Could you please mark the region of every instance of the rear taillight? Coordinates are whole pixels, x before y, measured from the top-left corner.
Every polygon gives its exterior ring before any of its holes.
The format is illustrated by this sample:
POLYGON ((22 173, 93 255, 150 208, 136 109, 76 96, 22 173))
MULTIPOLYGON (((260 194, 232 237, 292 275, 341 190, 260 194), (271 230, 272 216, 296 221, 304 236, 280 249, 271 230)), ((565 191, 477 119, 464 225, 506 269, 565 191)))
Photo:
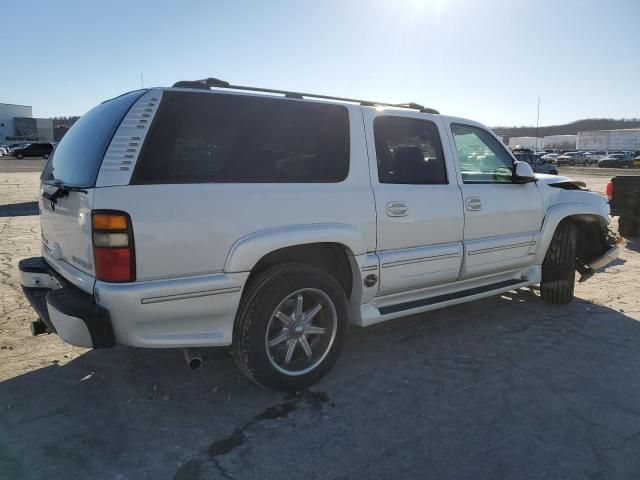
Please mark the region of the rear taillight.
POLYGON ((613 196, 613 183, 611 182, 609 182, 606 187, 606 195, 609 201, 611 201, 613 196))
POLYGON ((92 230, 95 272, 97 280, 109 282, 127 282, 135 280, 135 260, 132 225, 128 214, 118 211, 106 211, 94 210, 92 214, 92 230))

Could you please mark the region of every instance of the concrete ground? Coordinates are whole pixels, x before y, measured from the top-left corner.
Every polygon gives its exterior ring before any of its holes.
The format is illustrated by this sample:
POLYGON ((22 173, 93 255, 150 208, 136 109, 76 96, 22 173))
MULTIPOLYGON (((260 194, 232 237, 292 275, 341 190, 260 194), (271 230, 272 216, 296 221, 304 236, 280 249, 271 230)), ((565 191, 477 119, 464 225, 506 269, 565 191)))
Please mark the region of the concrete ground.
MULTIPOLYGON (((543 304, 535 290, 524 289, 493 298, 393 321, 366 329, 352 328, 345 351, 332 372, 310 391, 293 397, 262 390, 244 380, 226 351, 209 351, 202 371, 189 372, 179 351, 120 348, 92 351, 66 345, 55 336, 29 337, 28 324, 35 317, 20 291, 15 265, 20 258, 38 254, 39 230, 35 200, 38 193, 38 164, 0 163, 0 479, 229 479, 298 478, 347 479, 427 478, 442 479, 640 479, 640 293, 640 239, 631 239, 619 260, 588 282, 577 286, 576 300, 566 307, 543 304)), ((603 191, 608 178, 574 169, 570 175, 586 181, 595 191, 603 191)))

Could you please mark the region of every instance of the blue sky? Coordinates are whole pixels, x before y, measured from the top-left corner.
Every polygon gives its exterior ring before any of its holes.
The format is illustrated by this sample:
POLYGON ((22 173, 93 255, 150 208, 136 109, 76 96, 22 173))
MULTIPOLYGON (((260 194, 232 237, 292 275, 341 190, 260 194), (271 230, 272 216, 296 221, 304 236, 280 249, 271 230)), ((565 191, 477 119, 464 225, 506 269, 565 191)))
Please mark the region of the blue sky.
POLYGON ((417 0, 253 1, 79 1, 6 1, 2 3, 0 102, 33 105, 35 116, 79 115, 101 101, 140 86, 140 73, 144 73, 144 87, 169 85, 178 80, 215 76, 235 83, 395 102, 413 101, 439 109, 443 113, 469 117, 490 125, 535 125, 537 97, 541 96, 541 126, 589 117, 640 118, 640 0, 536 0, 417 0))

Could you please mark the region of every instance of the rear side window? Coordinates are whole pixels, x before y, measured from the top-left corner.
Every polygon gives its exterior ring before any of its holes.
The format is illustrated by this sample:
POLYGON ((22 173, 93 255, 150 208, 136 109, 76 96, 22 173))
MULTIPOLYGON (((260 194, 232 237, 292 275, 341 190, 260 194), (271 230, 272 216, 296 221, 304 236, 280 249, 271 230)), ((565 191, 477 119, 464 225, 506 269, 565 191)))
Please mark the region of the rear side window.
POLYGON ((117 128, 132 105, 146 91, 140 90, 131 92, 107 101, 95 107, 80 118, 63 137, 45 167, 41 178, 43 182, 50 182, 57 181, 70 186, 93 187, 95 183, 106 150, 117 128))
POLYGON ((378 166, 379 183, 410 184, 448 184, 441 142, 436 125, 432 121, 394 116, 379 116, 374 121, 374 133, 378 166))
POLYGON ((321 104, 271 98, 191 92, 165 92, 160 107, 147 136, 132 180, 134 184, 178 183, 256 183, 287 182, 291 183, 338 182, 346 178, 349 165, 349 134, 347 109, 339 105, 321 104))

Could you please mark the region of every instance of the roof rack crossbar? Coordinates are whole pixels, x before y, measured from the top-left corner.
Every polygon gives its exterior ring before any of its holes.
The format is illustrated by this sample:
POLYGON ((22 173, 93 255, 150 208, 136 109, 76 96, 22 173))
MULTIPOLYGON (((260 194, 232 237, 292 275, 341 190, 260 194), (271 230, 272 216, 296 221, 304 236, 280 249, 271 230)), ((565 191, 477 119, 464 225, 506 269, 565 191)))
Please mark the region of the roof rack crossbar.
POLYGON ((392 103, 372 101, 342 97, 308 93, 266 88, 236 85, 214 78, 206 78, 208 79, 179 81, 172 86, 178 88, 210 89, 210 87, 257 92, 279 94, 283 95, 287 98, 294 98, 298 99, 311 98, 340 101, 359 104, 365 106, 385 106, 412 109, 425 113, 436 114, 440 114, 437 110, 423 106, 413 102, 396 104, 392 103))

